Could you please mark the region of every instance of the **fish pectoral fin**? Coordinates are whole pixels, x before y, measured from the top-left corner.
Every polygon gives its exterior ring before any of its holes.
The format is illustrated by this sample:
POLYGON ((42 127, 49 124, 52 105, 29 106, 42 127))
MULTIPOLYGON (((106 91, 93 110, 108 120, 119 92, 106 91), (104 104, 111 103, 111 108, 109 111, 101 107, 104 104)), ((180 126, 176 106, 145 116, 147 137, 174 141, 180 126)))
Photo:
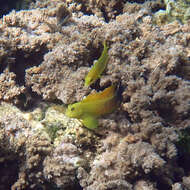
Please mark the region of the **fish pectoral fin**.
POLYGON ((82 119, 82 124, 83 122, 84 126, 90 129, 94 129, 98 127, 98 121, 96 117, 89 115, 85 115, 82 119))

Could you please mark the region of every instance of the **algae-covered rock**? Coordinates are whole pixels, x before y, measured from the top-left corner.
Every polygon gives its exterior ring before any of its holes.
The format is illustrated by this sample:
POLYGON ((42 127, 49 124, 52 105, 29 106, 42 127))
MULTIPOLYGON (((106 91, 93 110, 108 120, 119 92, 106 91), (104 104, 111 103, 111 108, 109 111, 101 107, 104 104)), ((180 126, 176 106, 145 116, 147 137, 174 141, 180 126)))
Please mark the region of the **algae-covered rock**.
MULTIPOLYGON (((29 112, 23 112, 11 105, 3 102, 0 106, 0 137, 1 155, 0 160, 3 168, 10 162, 15 163, 17 165, 11 164, 14 171, 17 167, 17 171, 8 184, 1 180, 2 188, 9 187, 13 189, 25 189, 35 187, 45 187, 43 180, 47 180, 61 187, 72 186, 77 183, 75 177, 78 168, 85 165, 86 161, 84 156, 79 147, 83 144, 88 146, 93 138, 94 139, 93 135, 87 135, 89 132, 85 129, 80 131, 81 123, 74 119, 67 118, 63 113, 64 107, 56 105, 50 105, 43 103, 37 108, 29 112), (18 174, 20 178, 16 178, 18 174), (17 166, 18 161, 20 166, 17 166), (58 177, 62 175, 62 178, 58 177)), ((12 174, 10 169, 10 172, 6 172, 7 177, 12 174)), ((1 174, 5 176, 5 173, 1 174)))
POLYGON ((160 25, 172 22, 176 20, 181 22, 182 23, 187 23, 190 18, 190 1, 188 0, 164 0, 164 3, 166 7, 166 10, 159 10, 159 11, 155 13, 155 22, 159 25, 160 25))

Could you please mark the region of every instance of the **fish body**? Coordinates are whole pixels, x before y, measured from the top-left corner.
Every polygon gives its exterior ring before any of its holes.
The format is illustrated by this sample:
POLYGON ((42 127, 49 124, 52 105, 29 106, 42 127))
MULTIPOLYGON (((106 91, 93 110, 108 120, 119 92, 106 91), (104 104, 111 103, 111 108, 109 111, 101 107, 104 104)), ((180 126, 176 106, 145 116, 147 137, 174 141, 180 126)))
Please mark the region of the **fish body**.
POLYGON ((104 48, 100 57, 94 64, 90 70, 85 78, 85 86, 88 86, 92 84, 99 78, 106 67, 109 57, 108 54, 108 48, 105 41, 104 40, 103 46, 104 44, 104 48))
POLYGON ((117 92, 116 87, 117 86, 113 85, 104 90, 104 91, 98 93, 94 93, 87 96, 86 98, 79 102, 69 105, 66 111, 66 115, 69 117, 80 119, 81 119, 83 124, 88 128, 93 129, 98 127, 98 122, 97 118, 103 115, 111 113, 117 108, 118 104, 117 92))

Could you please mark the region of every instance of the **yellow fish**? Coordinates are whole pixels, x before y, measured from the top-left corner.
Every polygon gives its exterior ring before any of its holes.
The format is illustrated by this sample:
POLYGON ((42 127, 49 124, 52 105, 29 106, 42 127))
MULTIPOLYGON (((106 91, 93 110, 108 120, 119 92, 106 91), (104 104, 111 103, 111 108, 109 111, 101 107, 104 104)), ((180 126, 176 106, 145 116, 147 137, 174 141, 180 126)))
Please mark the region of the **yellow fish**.
POLYGON ((106 44, 106 41, 104 41, 103 46, 104 44, 104 48, 100 57, 94 64, 90 70, 85 78, 85 86, 88 86, 95 82, 99 77, 100 79, 100 76, 106 67, 108 60, 109 56, 108 58, 108 48, 106 44))
POLYGON ((112 85, 104 90, 104 91, 97 93, 93 93, 89 95, 81 101, 73 104, 69 105, 66 111, 66 114, 68 117, 80 119, 84 125, 85 126, 90 129, 94 129, 98 127, 98 119, 96 119, 102 115, 103 115, 111 113, 116 109, 118 105, 118 101, 117 90, 115 85, 112 85))

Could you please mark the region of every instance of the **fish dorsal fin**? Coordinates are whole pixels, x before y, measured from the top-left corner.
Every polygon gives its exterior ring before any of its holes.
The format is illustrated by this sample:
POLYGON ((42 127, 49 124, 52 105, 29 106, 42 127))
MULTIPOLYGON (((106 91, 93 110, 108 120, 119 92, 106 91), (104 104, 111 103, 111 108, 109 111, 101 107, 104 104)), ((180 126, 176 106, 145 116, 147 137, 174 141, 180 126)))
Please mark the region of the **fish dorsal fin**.
POLYGON ((84 102, 89 102, 93 101, 100 100, 111 97, 113 97, 116 91, 116 87, 117 86, 113 85, 107 88, 103 91, 98 93, 93 93, 89 95, 84 99, 83 98, 82 102, 86 103, 84 102))

